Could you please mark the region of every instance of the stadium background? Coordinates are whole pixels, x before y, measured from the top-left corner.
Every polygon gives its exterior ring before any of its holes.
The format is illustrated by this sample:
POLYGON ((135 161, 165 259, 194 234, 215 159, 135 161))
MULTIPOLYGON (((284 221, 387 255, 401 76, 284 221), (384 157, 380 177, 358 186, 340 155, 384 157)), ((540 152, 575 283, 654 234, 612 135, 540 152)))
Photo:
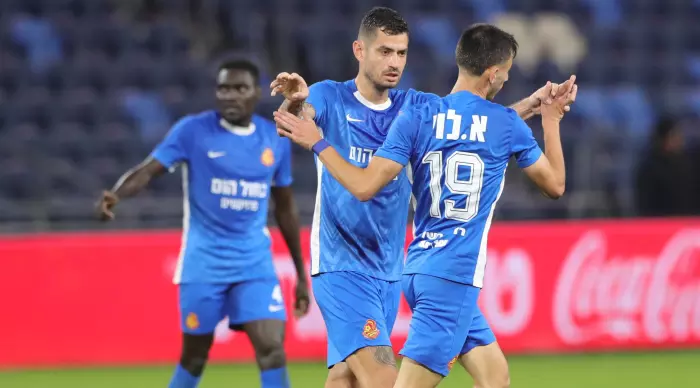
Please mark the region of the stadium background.
MULTIPOLYGON (((357 70, 350 48, 363 12, 378 4, 401 10, 411 25, 411 53, 401 86, 445 94, 456 76, 452 52, 461 29, 476 21, 490 21, 517 35, 521 48, 509 81, 497 101, 511 104, 550 80, 563 80, 571 73, 578 74, 579 96, 562 127, 568 174, 567 196, 558 201, 546 201, 515 171, 508 174, 507 186, 498 208, 482 305, 511 360, 513 383, 519 387, 700 387, 696 369, 700 361, 700 223, 700 158, 697 148, 700 137, 700 0, 443 0, 347 1, 307 0, 1 0, 0 5, 0 212, 0 361, 0 387, 164 387, 179 348, 174 288, 169 280, 178 250, 182 207, 179 175, 175 174, 156 181, 147 192, 120 205, 117 220, 107 226, 93 220, 93 203, 101 189, 110 187, 121 173, 144 157, 178 117, 213 106, 215 67, 221 59, 242 54, 256 59, 263 71, 263 87, 277 71, 295 70, 309 81, 352 78, 357 70), (652 147, 658 128, 673 128, 674 139, 684 137, 684 146, 652 147), (672 124, 656 125, 663 118, 672 118, 672 124)), ((324 376, 325 335, 317 308, 307 318, 290 324, 287 345, 295 387, 321 386, 324 376)), ((202 387, 257 387, 257 376, 247 339, 221 330, 212 357, 219 364, 208 369, 202 387)), ((298 149, 294 156, 295 191, 304 223, 310 222, 316 184, 312 156, 298 149)), ((289 296, 294 273, 283 244, 275 237, 276 265, 289 296)), ((394 338, 400 347, 409 317, 404 305, 394 338)), ((455 369, 443 386, 466 386, 464 373, 455 369)), ((258 111, 267 116, 281 101, 265 96, 258 111)), ((540 134, 536 118, 532 128, 540 134)))

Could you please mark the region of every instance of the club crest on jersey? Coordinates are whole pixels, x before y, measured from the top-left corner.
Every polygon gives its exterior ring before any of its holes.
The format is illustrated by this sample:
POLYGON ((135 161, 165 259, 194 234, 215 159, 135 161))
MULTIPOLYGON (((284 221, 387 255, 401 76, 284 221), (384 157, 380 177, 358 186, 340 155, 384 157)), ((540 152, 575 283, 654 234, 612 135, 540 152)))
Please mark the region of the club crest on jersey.
POLYGON ((456 356, 448 363, 447 367, 449 372, 453 367, 454 365, 457 360, 458 357, 456 356))
POLYGON ((187 317, 186 316, 185 324, 188 329, 193 330, 197 329, 199 326, 199 321, 197 315, 194 313, 189 313, 187 317))
POLYGON ((275 160, 273 151, 270 148, 266 148, 262 153, 261 158, 261 162, 264 166, 269 167, 273 165, 275 160))
POLYGON ((376 321, 372 319, 368 319, 365 324, 363 328, 363 336, 368 339, 372 340, 377 338, 380 332, 380 331, 377 327, 376 321))

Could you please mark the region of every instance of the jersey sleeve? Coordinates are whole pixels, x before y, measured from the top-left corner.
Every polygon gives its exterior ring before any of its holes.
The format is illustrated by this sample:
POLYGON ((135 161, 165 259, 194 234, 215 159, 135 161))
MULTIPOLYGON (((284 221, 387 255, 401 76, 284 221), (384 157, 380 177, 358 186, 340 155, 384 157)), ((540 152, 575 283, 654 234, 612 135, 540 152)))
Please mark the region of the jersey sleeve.
POLYGON ((286 138, 280 138, 281 143, 279 147, 280 158, 275 171, 273 179, 272 186, 277 187, 287 187, 293 184, 291 158, 291 142, 286 138))
POLYGON ((165 167, 172 172, 179 164, 189 161, 189 147, 192 131, 195 126, 193 117, 185 117, 176 123, 161 142, 152 152, 151 156, 165 167))
POLYGON ((415 140, 417 136, 419 121, 414 118, 415 114, 415 110, 401 111, 398 116, 393 122, 389 130, 386 138, 382 146, 376 151, 375 155, 384 158, 392 160, 404 166, 408 164, 413 151, 415 140))
POLYGON ((334 89, 331 84, 325 81, 312 84, 309 89, 309 95, 306 102, 312 105, 315 111, 314 120, 318 127, 324 128, 327 122, 328 108, 329 105, 328 100, 333 97, 334 89))
POLYGON ((511 141, 511 153, 515 156, 517 163, 520 168, 525 168, 530 166, 538 160, 542 154, 542 151, 533 135, 531 128, 519 117, 515 111, 511 111, 511 115, 513 116, 513 127, 511 141))

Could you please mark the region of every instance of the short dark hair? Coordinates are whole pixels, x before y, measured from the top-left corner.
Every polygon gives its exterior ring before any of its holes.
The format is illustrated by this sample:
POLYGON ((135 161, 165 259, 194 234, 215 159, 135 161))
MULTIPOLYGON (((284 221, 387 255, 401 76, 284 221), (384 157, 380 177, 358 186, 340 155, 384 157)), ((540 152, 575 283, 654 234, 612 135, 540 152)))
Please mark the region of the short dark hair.
POLYGON ((375 36, 377 29, 389 35, 409 34, 408 24, 397 11, 386 7, 374 7, 363 17, 359 31, 359 36, 375 36))
POLYGON ((505 62, 510 58, 515 58, 518 48, 518 44, 514 36, 493 25, 485 24, 475 24, 463 32, 457 45, 456 52, 456 61, 458 66, 473 75, 478 76, 482 75, 489 67, 501 64, 505 62))
POLYGON ((218 71, 227 70, 238 70, 245 71, 249 72, 252 76, 254 80, 255 84, 259 84, 260 78, 260 71, 257 65, 251 61, 246 59, 237 59, 233 60, 229 60, 222 63, 219 67, 218 71))

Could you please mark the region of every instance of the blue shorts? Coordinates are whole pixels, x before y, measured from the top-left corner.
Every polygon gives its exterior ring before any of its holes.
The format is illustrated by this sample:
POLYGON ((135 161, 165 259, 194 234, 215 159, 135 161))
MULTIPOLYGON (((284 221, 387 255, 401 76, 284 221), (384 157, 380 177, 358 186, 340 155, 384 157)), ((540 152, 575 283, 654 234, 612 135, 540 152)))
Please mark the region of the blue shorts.
POLYGON ((480 289, 470 285, 458 283, 441 278, 422 274, 403 275, 402 283, 404 294, 413 314, 410 324, 408 338, 400 354, 421 364, 436 373, 447 376, 455 358, 479 346, 485 346, 496 341, 495 336, 486 321, 477 304, 480 289))
POLYGON ((260 320, 272 319, 286 321, 285 307, 278 279, 274 278, 267 279, 259 279, 230 284, 185 283, 179 285, 179 300, 181 325, 183 332, 191 334, 208 334, 213 333, 217 325, 224 317, 228 316, 230 329, 241 330, 244 323, 260 320))
POLYGON ((315 299, 321 312, 327 329, 328 341, 327 364, 328 368, 343 361, 359 349, 370 346, 391 346, 390 335, 397 316, 401 293, 401 285, 399 281, 384 281, 357 272, 330 272, 312 276, 312 285, 315 299))

